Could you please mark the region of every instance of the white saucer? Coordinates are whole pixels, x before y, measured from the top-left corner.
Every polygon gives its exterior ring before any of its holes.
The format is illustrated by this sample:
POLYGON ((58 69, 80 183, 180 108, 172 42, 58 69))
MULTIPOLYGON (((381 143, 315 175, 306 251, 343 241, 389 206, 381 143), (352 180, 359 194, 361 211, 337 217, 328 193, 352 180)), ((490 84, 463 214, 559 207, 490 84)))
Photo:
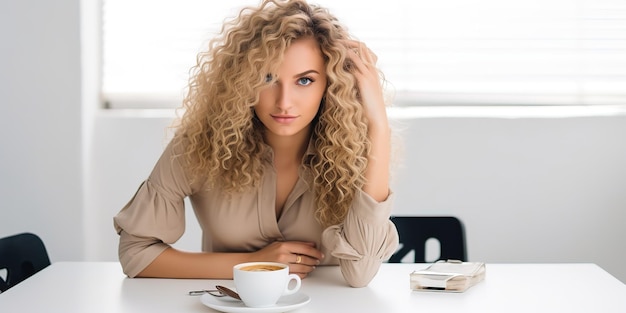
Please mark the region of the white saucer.
POLYGON ((309 296, 302 293, 298 293, 281 297, 275 305, 270 307, 254 308, 245 306, 243 302, 237 301, 221 300, 221 298, 215 297, 209 294, 203 294, 201 297, 201 302, 205 305, 216 310, 229 313, 240 313, 238 312, 247 313, 264 313, 285 312, 299 308, 309 303, 311 299, 309 296))

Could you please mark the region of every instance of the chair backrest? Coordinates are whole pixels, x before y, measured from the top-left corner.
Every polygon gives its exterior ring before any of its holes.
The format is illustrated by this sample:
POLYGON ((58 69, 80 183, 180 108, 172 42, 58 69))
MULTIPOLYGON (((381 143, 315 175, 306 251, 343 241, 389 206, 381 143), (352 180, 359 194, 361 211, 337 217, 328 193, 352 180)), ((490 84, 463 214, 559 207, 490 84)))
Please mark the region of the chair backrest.
POLYGON ((465 237, 465 232, 462 223, 458 218, 450 216, 392 216, 391 220, 395 224, 398 231, 401 248, 392 255, 388 262, 391 263, 400 263, 403 258, 413 250, 415 256, 414 263, 426 263, 426 243, 428 239, 433 238, 439 241, 440 247, 440 255, 436 260, 446 260, 451 259, 463 261, 467 261, 465 237))
POLYGON ((0 276, 0 292, 3 292, 43 269, 51 264, 44 244, 40 238, 36 235, 31 233, 23 233, 1 238, 0 239, 0 271, 3 271, 6 277, 0 276))

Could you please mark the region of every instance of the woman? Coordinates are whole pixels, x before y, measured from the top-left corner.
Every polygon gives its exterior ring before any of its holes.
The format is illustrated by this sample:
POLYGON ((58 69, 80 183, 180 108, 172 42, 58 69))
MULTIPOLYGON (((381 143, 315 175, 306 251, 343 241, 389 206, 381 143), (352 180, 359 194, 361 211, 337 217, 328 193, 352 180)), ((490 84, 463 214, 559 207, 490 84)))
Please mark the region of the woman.
POLYGON ((120 236, 119 253, 124 272, 131 277, 232 278, 232 265, 250 261, 273 261, 289 264, 291 272, 304 278, 319 265, 339 264, 347 282, 354 287, 366 286, 376 273, 381 263, 395 251, 398 241, 396 229, 390 221, 391 199, 389 184, 390 134, 379 72, 375 65, 377 57, 363 44, 351 39, 344 27, 325 9, 307 4, 304 0, 287 1, 266 0, 257 8, 246 8, 231 22, 224 25, 222 35, 211 42, 207 53, 200 53, 184 104, 185 112, 175 135, 146 181, 142 184, 133 198, 114 218, 115 227, 120 236), (202 252, 184 252, 169 246, 181 237, 184 231, 184 200, 188 196, 203 232, 202 252))

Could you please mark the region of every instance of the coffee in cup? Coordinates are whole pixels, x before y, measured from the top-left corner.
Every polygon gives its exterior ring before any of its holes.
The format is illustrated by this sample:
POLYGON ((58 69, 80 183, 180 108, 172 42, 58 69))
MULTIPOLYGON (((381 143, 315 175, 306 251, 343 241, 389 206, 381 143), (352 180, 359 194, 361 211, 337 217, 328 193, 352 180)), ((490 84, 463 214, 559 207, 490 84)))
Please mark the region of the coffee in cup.
POLYGON ((286 264, 271 262, 251 262, 235 265, 233 268, 233 279, 237 292, 247 307, 267 307, 275 305, 281 296, 292 294, 298 291, 301 285, 301 280, 299 276, 295 274, 289 274, 289 268, 286 264), (296 282, 294 286, 290 286, 292 281, 296 282))
POLYGON ((279 266, 268 264, 256 264, 252 265, 246 266, 239 268, 243 271, 271 271, 280 270, 284 268, 283 266, 279 266))

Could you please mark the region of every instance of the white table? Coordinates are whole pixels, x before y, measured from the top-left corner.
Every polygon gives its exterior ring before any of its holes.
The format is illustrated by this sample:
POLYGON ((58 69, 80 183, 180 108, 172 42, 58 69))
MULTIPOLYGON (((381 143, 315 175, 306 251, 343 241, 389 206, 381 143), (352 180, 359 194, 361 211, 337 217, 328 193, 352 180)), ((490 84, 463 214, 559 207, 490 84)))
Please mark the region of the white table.
MULTIPOLYGON (((462 293, 421 292, 409 290, 409 273, 416 269, 423 269, 427 264, 383 264, 378 274, 367 288, 351 288, 346 285, 337 266, 320 267, 309 277, 304 280, 301 291, 313 299, 308 305, 292 312, 385 312, 570 312, 626 313, 626 285, 596 265, 592 264, 487 264, 486 280, 462 293)), ((62 312, 66 313, 99 312, 215 312, 200 302, 200 297, 187 295, 187 291, 211 288, 217 284, 233 286, 232 280, 138 279, 126 278, 117 262, 57 262, 0 295, 0 312, 62 312)))

